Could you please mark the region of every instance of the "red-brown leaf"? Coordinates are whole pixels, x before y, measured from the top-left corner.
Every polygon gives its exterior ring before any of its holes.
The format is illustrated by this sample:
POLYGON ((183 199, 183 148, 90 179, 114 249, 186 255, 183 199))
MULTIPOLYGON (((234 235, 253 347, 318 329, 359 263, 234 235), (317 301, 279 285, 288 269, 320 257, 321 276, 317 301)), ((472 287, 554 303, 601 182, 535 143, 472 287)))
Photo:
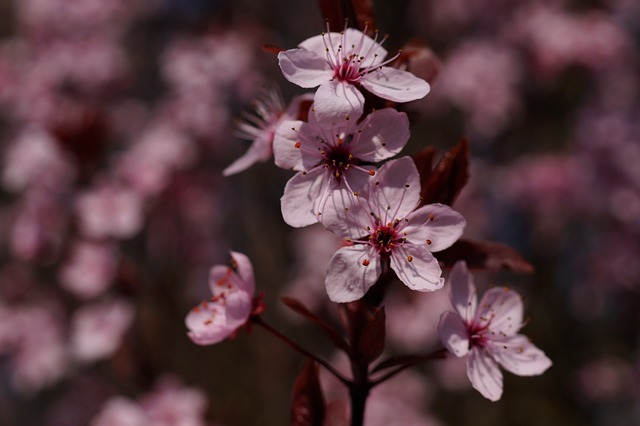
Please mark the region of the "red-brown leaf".
POLYGON ((393 62, 393 67, 399 67, 406 66, 407 70, 418 77, 423 79, 432 84, 439 74, 442 64, 440 59, 428 46, 422 39, 413 39, 404 45, 400 54, 397 59, 393 62))
POLYGON ((455 147, 445 154, 428 176, 421 175, 421 194, 422 200, 421 205, 433 203, 441 203, 450 205, 454 202, 460 191, 465 185, 469 178, 469 155, 468 142, 464 137, 455 147))
POLYGON ((466 240, 462 239, 457 241, 450 248, 433 254, 446 267, 452 267, 455 262, 459 260, 464 260, 470 269, 488 270, 492 271, 507 270, 518 273, 532 273, 534 269, 533 265, 528 262, 514 249, 504 244, 496 242, 489 242, 466 240))
POLYGON ((318 366, 314 361, 307 359, 302 370, 296 379, 294 386, 292 401, 290 421, 290 426, 322 426, 325 415, 325 403, 318 376, 318 366))
POLYGON ((384 308, 374 308, 373 315, 364 329, 358 343, 358 353, 365 359, 370 362, 378 358, 384 350, 386 332, 385 334, 386 318, 384 308))

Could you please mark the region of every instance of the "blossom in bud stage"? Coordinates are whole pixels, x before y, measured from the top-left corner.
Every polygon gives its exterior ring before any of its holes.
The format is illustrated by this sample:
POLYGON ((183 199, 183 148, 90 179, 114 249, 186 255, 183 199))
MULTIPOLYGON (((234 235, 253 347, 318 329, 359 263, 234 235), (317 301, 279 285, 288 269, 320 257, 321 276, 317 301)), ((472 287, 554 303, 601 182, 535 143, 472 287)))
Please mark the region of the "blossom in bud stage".
POLYGON ((359 124, 352 120, 344 120, 331 126, 317 121, 317 111, 310 111, 308 123, 297 121, 286 121, 277 129, 274 141, 274 153, 276 166, 299 171, 287 184, 281 202, 282 212, 285 222, 294 227, 301 227, 323 221, 322 212, 328 204, 334 204, 339 209, 344 209, 344 202, 351 199, 353 193, 361 190, 377 171, 374 166, 362 166, 362 162, 377 162, 388 158, 396 154, 404 147, 409 137, 409 122, 406 115, 388 107, 369 114, 359 124))
POLYGON ((420 178, 416 167, 411 157, 404 157, 384 164, 362 193, 355 193, 349 206, 342 209, 326 209, 324 225, 328 229, 345 238, 351 245, 342 248, 335 253, 331 260, 325 283, 329 297, 332 301, 342 303, 360 299, 377 280, 387 262, 404 284, 412 290, 423 291, 433 291, 442 287, 444 283, 438 261, 431 253, 448 248, 461 236, 466 223, 459 213, 442 204, 429 204, 416 209, 420 201, 420 178))
POLYGON ((222 172, 225 177, 244 171, 257 162, 267 161, 273 154, 273 143, 275 131, 281 123, 287 120, 295 120, 300 113, 305 101, 311 102, 312 98, 307 94, 294 97, 286 109, 280 93, 277 89, 265 90, 263 97, 255 102, 255 109, 256 115, 244 115, 247 121, 239 123, 237 129, 237 136, 253 142, 246 153, 237 159, 222 172))
POLYGON ((246 255, 236 252, 231 252, 231 266, 217 265, 212 267, 209 277, 209 284, 213 297, 208 301, 203 301, 189 312, 185 320, 186 325, 189 330, 188 335, 194 343, 201 345, 208 345, 217 343, 233 335, 237 329, 247 322, 253 310, 253 299, 255 288, 253 268, 250 261, 246 255))
POLYGON ((467 355, 467 374, 473 387, 489 400, 496 401, 500 399, 503 391, 503 379, 498 364, 511 373, 522 376, 540 375, 550 367, 552 363, 546 355, 529 341, 528 337, 517 333, 523 325, 523 308, 521 296, 506 287, 492 288, 486 292, 478 304, 477 291, 472 277, 463 261, 459 261, 455 265, 449 277, 451 302, 456 311, 443 312, 438 325, 438 332, 443 345, 458 358, 467 355))
POLYGON ((387 52, 382 46, 385 39, 377 42, 378 32, 373 39, 357 29, 347 28, 341 32, 329 32, 310 38, 299 44, 299 48, 283 51, 278 54, 279 64, 285 78, 303 88, 311 88, 319 86, 314 98, 316 112, 320 121, 333 121, 342 120, 346 117, 356 118, 363 114, 364 97, 360 91, 360 87, 382 98, 397 102, 407 102, 423 98, 430 90, 430 84, 406 71, 384 66, 396 58, 385 59, 387 52))

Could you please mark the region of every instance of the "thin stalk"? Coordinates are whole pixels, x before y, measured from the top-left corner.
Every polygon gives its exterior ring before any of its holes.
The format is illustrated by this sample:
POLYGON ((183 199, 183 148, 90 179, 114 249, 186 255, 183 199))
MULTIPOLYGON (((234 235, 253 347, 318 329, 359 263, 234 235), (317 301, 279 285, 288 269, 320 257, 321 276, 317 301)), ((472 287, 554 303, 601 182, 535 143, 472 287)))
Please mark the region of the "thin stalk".
POLYGON ((347 386, 351 386, 351 381, 346 378, 342 375, 333 367, 328 363, 305 349, 275 328, 267 323, 259 316, 252 316, 252 322, 262 327, 283 342, 291 347, 298 352, 307 357, 314 360, 325 368, 341 382, 347 386))

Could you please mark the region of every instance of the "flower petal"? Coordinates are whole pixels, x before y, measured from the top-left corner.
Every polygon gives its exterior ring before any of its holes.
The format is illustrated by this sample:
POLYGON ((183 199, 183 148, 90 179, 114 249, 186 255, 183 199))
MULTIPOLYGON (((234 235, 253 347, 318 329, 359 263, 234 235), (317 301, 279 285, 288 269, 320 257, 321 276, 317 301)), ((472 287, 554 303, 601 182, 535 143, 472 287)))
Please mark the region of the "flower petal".
POLYGON ((410 214, 407 218, 409 221, 405 229, 407 233, 407 239, 415 244, 427 244, 430 251, 435 252, 446 249, 459 239, 463 232, 466 225, 466 221, 461 214, 452 209, 448 206, 441 204, 430 204, 421 207, 410 214))
POLYGON ((467 374, 473 387, 478 391, 486 398, 492 401, 496 401, 501 398, 503 389, 503 379, 502 374, 497 364, 489 354, 485 350, 474 347, 471 350, 467 359, 467 374))
POLYGON ((401 247, 396 248, 392 251, 391 258, 391 267, 396 273, 399 279, 408 287, 413 290, 425 292, 438 290, 443 286, 444 280, 441 276, 441 270, 437 260, 426 247, 422 245, 405 244, 401 247))
POLYGON ((325 284, 329 298, 334 302, 339 303, 345 303, 354 301, 363 297, 369 289, 377 280, 381 273, 381 265, 377 256, 371 256, 363 245, 344 247, 337 251, 331 259, 326 278, 325 284))
POLYGON ((287 182, 281 201, 281 209, 283 217, 286 223, 293 227, 303 227, 318 222, 318 213, 322 212, 328 196, 328 185, 325 171, 322 167, 318 167, 308 172, 299 172, 287 182))
POLYGON ((450 311, 442 313, 438 325, 438 333, 441 343, 452 353, 456 356, 459 357, 465 356, 469 350, 469 338, 467 328, 460 316, 456 313, 450 311))
POLYGON ((264 135, 256 138, 245 153, 241 157, 237 158, 234 162, 223 170, 223 176, 229 176, 244 171, 257 162, 263 162, 267 160, 271 157, 273 149, 272 146, 272 139, 270 135, 264 135))
POLYGON ((399 153, 406 144, 410 136, 409 127, 409 121, 405 113, 399 112, 391 108, 384 109, 375 111, 365 117, 358 130, 360 130, 356 136, 358 140, 353 142, 353 146, 352 153, 355 157, 368 162, 377 162, 391 157, 399 153))
POLYGON ((216 303, 208 302, 203 302, 189 312, 185 319, 185 324, 189 330, 188 335, 194 343, 201 345, 208 345, 217 343, 223 340, 235 330, 227 328, 226 321, 225 311, 223 307, 216 303))
POLYGON ((252 310, 252 299, 249 294, 243 291, 235 291, 228 295, 224 302, 227 324, 227 328, 235 329, 245 324, 252 310))
POLYGON ((516 292, 506 287, 494 287, 485 292, 479 303, 479 308, 475 317, 478 322, 482 322, 489 323, 489 327, 492 332, 506 336, 512 336, 518 332, 522 326, 523 320, 523 306, 521 296, 516 292))
POLYGON ((489 348, 496 361, 504 367, 507 371, 520 376, 532 376, 539 375, 545 372, 552 364, 551 360, 546 356, 544 352, 531 343, 526 336, 519 334, 503 340, 494 340, 490 342, 489 348))
POLYGON ((279 65, 283 74, 287 80, 303 88, 312 88, 329 81, 333 76, 333 72, 325 56, 303 49, 289 49, 278 54, 279 65))
POLYGON ((284 121, 276 130, 273 143, 274 157, 275 164, 279 167, 285 169, 291 169, 299 171, 304 170, 301 148, 295 147, 298 142, 302 145, 301 136, 301 129, 305 128, 307 124, 300 121, 284 121))
POLYGON ((255 292, 255 281, 253 267, 249 258, 244 254, 239 252, 231 251, 230 254, 234 265, 232 265, 235 269, 237 274, 241 279, 239 284, 239 288, 248 293, 251 298, 255 292))
POLYGON ((329 53, 335 56, 339 47, 344 50, 342 57, 348 57, 353 53, 357 53, 359 58, 364 56, 360 63, 361 68, 373 66, 382 62, 387 55, 387 51, 377 42, 357 29, 347 28, 345 32, 331 32, 312 37, 299 44, 299 47, 306 49, 320 55, 326 55, 326 49, 329 48, 329 53))
POLYGON ((403 157, 387 162, 381 167, 372 182, 371 188, 368 193, 369 203, 370 210, 386 222, 391 222, 395 219, 403 220, 415 208, 419 201, 420 197, 420 184, 418 171, 413 160, 409 157, 403 157))
POLYGON ((382 67, 362 76, 361 85, 370 92, 382 98, 397 102, 408 102, 423 98, 430 92, 430 85, 426 81, 421 79, 406 71, 388 67, 382 67))
POLYGON ((477 290, 474 284, 473 276, 469 272, 464 261, 457 261, 450 273, 447 281, 449 284, 449 294, 452 305, 466 324, 471 324, 475 316, 477 307, 477 290))
POLYGON ((316 92, 313 106, 317 120, 322 123, 335 124, 342 123, 345 119, 356 120, 362 115, 364 104, 364 97, 355 86, 334 79, 325 83, 322 83, 316 92))

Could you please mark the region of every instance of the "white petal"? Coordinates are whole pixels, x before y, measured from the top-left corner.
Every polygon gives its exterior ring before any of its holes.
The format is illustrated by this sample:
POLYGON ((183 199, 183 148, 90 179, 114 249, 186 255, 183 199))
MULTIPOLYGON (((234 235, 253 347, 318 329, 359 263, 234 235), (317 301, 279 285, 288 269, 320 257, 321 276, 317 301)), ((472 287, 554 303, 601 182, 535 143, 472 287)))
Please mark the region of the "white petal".
POLYGON ((359 127, 361 132, 355 136, 358 139, 353 141, 353 146, 352 153, 355 157, 368 162, 377 162, 391 157, 399 153, 406 144, 410 136, 409 127, 409 121, 405 113, 399 112, 390 108, 374 111, 365 118, 359 127))
POLYGON ((231 251, 230 254, 233 261, 235 265, 237 275, 241 278, 241 283, 239 286, 239 288, 246 292, 251 296, 253 296, 255 289, 255 282, 254 273, 251 261, 245 254, 238 252, 231 251))
POLYGON ((248 293, 241 290, 239 290, 229 294, 225 300, 225 310, 228 328, 235 329, 243 325, 248 319, 252 309, 252 300, 248 293))
POLYGON ((434 291, 443 287, 444 280, 441 276, 441 270, 437 260, 425 246, 409 244, 405 244, 400 247, 394 248, 391 255, 391 267, 396 273, 399 279, 408 287, 413 290, 424 292, 429 291, 434 291))
POLYGON ((469 272, 464 261, 457 261, 448 277, 450 299, 453 306, 466 324, 470 324, 475 317, 477 306, 477 290, 474 284, 473 277, 469 272))
POLYGON ((545 372, 552 364, 551 360, 546 356, 544 352, 531 343, 527 337, 519 334, 502 340, 491 341, 489 348, 497 362, 503 366, 507 371, 520 376, 532 376, 539 375, 545 372))
POLYGON ((387 51, 377 42, 357 29, 347 28, 344 33, 336 32, 331 32, 312 37, 299 44, 299 46, 320 55, 326 55, 326 48, 330 49, 329 54, 335 54, 340 45, 344 51, 343 57, 348 57, 354 52, 360 57, 365 56, 360 65, 361 68, 375 65, 381 63, 387 55, 387 51))
POLYGON ((441 204, 428 204, 416 210, 408 216, 409 222, 405 230, 408 240, 416 244, 427 244, 430 251, 435 252, 446 249, 459 239, 463 233, 466 223, 461 214, 452 209, 448 206, 441 204))
POLYGON ((401 157, 401 158, 387 162, 380 169, 372 181, 371 190, 367 193, 371 210, 376 215, 386 222, 391 222, 395 219, 403 220, 417 206, 420 196, 420 183, 418 171, 413 160, 409 157, 401 157))
POLYGON ((356 121, 362 114, 364 106, 364 97, 356 87, 350 84, 341 82, 337 80, 332 80, 320 85, 315 95, 313 108, 314 108, 316 119, 320 122, 330 125, 343 123, 346 118, 356 121))
POLYGON ((459 357, 465 356, 469 350, 469 338, 466 326, 458 314, 450 311, 442 313, 438 325, 438 333, 441 343, 452 353, 456 356, 459 357))
POLYGON ((475 317, 479 321, 489 322, 489 327, 492 332, 498 334, 505 336, 511 336, 517 333, 522 326, 523 320, 523 306, 521 296, 516 292, 506 287, 496 287, 490 289, 484 294, 479 303, 479 307, 475 317))
POLYGON ((381 266, 377 254, 372 257, 365 247, 361 245, 344 247, 337 251, 330 261, 325 282, 326 290, 331 301, 338 303, 345 303, 354 301, 363 297, 371 286, 376 282, 381 272, 381 266))
POLYGON ((330 80, 333 76, 333 71, 330 66, 325 57, 304 49, 291 49, 278 54, 279 65, 286 79, 291 82, 303 88, 313 88, 330 80))
POLYGON ((478 391, 486 398, 492 401, 496 401, 501 398, 503 389, 503 379, 502 374, 497 364, 489 354, 485 350, 473 347, 467 359, 467 373, 473 387, 478 391))
POLYGON ((318 217, 324 208, 328 194, 328 185, 325 171, 322 167, 318 167, 306 173, 300 172, 288 181, 285 187, 284 194, 281 199, 281 208, 283 217, 286 223, 293 227, 303 227, 318 222, 318 217))
POLYGON ((185 324, 189 330, 188 335, 194 343, 201 345, 208 345, 217 343, 223 340, 231 334, 234 330, 227 327, 224 309, 219 304, 208 302, 204 302, 189 312, 185 319, 185 324))
POLYGON ((229 176, 243 171, 247 169, 257 162, 263 162, 269 159, 272 154, 272 140, 270 135, 265 135, 256 138, 251 145, 245 154, 238 158, 233 163, 223 170, 223 176, 229 176))
POLYGON ((274 157, 275 164, 279 167, 285 169, 292 169, 300 171, 304 169, 301 148, 296 148, 296 142, 302 143, 300 139, 300 130, 306 124, 301 121, 284 121, 276 130, 273 143, 274 157))
POLYGON ((429 93, 430 89, 429 83, 421 79, 406 71, 396 69, 388 67, 383 67, 366 74, 361 80, 361 85, 370 92, 382 98, 398 102, 408 102, 423 98, 429 93))

